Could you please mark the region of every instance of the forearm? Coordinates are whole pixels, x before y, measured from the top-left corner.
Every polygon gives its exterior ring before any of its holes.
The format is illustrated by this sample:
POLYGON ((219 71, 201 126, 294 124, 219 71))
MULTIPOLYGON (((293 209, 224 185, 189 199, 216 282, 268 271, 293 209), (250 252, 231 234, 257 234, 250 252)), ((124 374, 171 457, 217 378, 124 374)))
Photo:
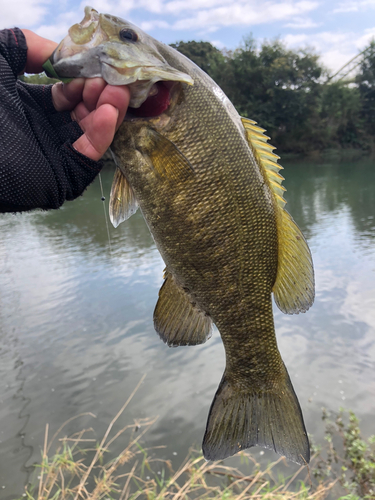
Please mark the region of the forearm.
POLYGON ((33 86, 17 81, 17 75, 25 65, 27 51, 25 39, 20 29, 0 31, 0 186, 0 211, 17 211, 38 208, 46 209, 59 207, 66 200, 73 199, 80 195, 101 169, 102 164, 80 155, 71 145, 82 136, 83 132, 77 123, 72 120, 69 112, 56 112, 52 99, 50 86, 33 86))
POLYGON ((29 210, 33 208, 57 208, 66 200, 73 199, 80 195, 101 169, 99 160, 111 144, 116 131, 124 119, 130 97, 129 89, 125 86, 109 86, 102 78, 84 79, 75 79, 68 84, 56 84, 52 87, 23 84, 16 77, 25 70, 29 72, 40 72, 45 61, 57 45, 53 42, 42 38, 31 31, 15 29, 0 31, 0 211, 10 211, 29 210))
POLYGON ((39 36, 35 33, 31 31, 26 29, 21 29, 25 37, 28 50, 28 55, 26 64, 24 70, 25 72, 34 74, 43 72, 42 66, 44 63, 50 56, 57 46, 57 43, 39 36))

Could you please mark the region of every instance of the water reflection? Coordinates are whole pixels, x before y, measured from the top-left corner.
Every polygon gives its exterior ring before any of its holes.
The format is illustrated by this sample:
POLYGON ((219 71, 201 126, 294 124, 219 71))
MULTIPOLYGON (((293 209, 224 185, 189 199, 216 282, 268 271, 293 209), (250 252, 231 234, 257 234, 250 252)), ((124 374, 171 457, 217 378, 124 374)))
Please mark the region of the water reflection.
MULTIPOLYGON (((4 485, 9 499, 22 494, 22 482, 28 478, 22 464, 39 460, 45 424, 49 422, 52 434, 65 420, 88 410, 98 415, 95 424, 99 437, 145 372, 149 374, 119 425, 137 418, 159 415, 159 419, 147 436, 147 445, 167 445, 161 455, 179 463, 191 445, 200 446, 209 407, 224 368, 224 351, 217 331, 207 345, 169 350, 159 339, 153 329, 152 314, 162 280, 163 264, 140 213, 110 232, 112 252, 110 254, 99 183, 95 182, 82 199, 67 204, 59 211, 18 216, 5 215, 0 218, 0 300, 0 391, 2 428, 0 435, 0 486, 4 485), (14 360, 22 360, 22 368, 14 360)), ((366 434, 375 432, 373 421, 375 394, 375 250, 375 172, 373 160, 362 160, 355 163, 284 162, 288 202, 287 207, 309 240, 315 263, 317 290, 316 303, 307 314, 287 317, 274 308, 278 342, 300 400, 309 432, 322 439, 321 405, 337 410, 340 405, 354 409, 363 420, 366 434)), ((113 167, 107 167, 102 176, 107 201, 113 174, 113 167)), ((94 423, 85 418, 68 426, 67 433, 94 423)), ((265 452, 265 460, 273 458, 272 452, 265 452)))
MULTIPOLYGON (((60 210, 34 214, 33 223, 41 233, 60 249, 64 244, 77 251, 83 252, 86 256, 87 252, 94 252, 98 254, 109 251, 108 237, 101 198, 101 189, 97 180, 84 194, 81 198, 72 202, 67 202, 60 210)), ((115 253, 121 251, 129 253, 147 250, 154 246, 153 240, 139 212, 115 230, 110 223, 110 237, 115 253), (122 245, 125 239, 126 245, 122 245)), ((114 163, 107 162, 104 170, 101 175, 102 179, 103 189, 106 194, 106 209, 108 214, 108 205, 110 188, 115 170, 114 163)))
POLYGON ((321 222, 322 218, 347 209, 357 238, 366 240, 375 237, 375 161, 367 158, 354 162, 328 163, 324 162, 319 163, 307 161, 302 164, 298 161, 290 162, 287 166, 286 177, 288 208, 308 237, 313 225, 321 222))
POLYGON ((276 319, 281 347, 285 347, 286 357, 290 356, 291 346, 290 338, 297 343, 297 352, 292 357, 291 366, 304 365, 303 382, 297 382, 298 391, 309 392, 311 402, 304 411, 310 412, 307 420, 309 431, 321 436, 317 416, 320 405, 335 408, 341 406, 353 408, 371 425, 365 429, 369 432, 374 432, 373 420, 375 387, 374 380, 375 356, 375 287, 374 283, 375 263, 374 239, 375 233, 375 181, 374 162, 368 159, 357 162, 310 164, 292 163, 287 166, 287 207, 307 236, 314 256, 317 294, 314 306, 304 317, 285 317, 276 311, 276 319))

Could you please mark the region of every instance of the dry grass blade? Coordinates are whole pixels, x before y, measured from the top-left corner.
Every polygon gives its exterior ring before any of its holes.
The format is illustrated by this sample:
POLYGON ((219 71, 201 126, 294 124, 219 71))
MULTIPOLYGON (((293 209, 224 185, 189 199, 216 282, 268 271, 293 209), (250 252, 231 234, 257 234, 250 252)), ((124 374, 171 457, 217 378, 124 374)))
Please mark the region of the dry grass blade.
POLYGON ((81 481, 79 487, 75 496, 73 500, 78 500, 81 493, 82 489, 85 485, 88 478, 92 470, 98 459, 100 453, 104 446, 106 440, 114 424, 126 408, 133 397, 144 380, 146 375, 143 375, 141 379, 125 403, 111 422, 99 446, 94 458, 91 463, 81 481))
POLYGON ((303 470, 304 470, 306 466, 304 465, 300 467, 288 482, 284 487, 282 491, 286 491, 288 488, 302 471, 303 470))
POLYGON ((42 467, 40 476, 39 489, 38 494, 38 498, 40 498, 43 485, 44 466, 47 459, 47 453, 48 447, 47 445, 48 441, 48 437, 49 425, 47 422, 45 432, 44 445, 42 463, 42 467))
MULTIPOLYGON (((262 475, 261 471, 260 473, 259 471, 254 478, 245 488, 239 496, 237 500, 242 500, 247 492, 257 481, 262 475)), ((263 485, 260 486, 263 487, 263 485)))
POLYGON ((133 466, 128 476, 125 484, 120 496, 119 500, 127 500, 129 495, 129 484, 132 478, 137 467, 139 462, 137 461, 136 461, 133 466))
POLYGON ((96 417, 93 413, 89 412, 85 412, 72 417, 63 423, 58 429, 53 436, 49 444, 46 449, 46 453, 48 453, 52 444, 63 429, 65 427, 70 423, 75 420, 83 416, 91 416, 92 418, 96 418, 96 417))
MULTIPOLYGON (((285 467, 290 467, 283 457, 265 467, 261 466, 249 452, 240 453, 241 463, 238 468, 228 466, 223 462, 206 462, 202 456, 192 451, 175 473, 172 470, 170 462, 150 455, 160 448, 143 449, 139 442, 156 419, 145 419, 137 420, 114 432, 114 436, 109 440, 109 436, 120 416, 131 400, 143 379, 109 425, 98 447, 84 448, 94 440, 85 435, 93 429, 84 429, 69 437, 59 438, 55 433, 54 438, 58 444, 56 452, 51 458, 47 455, 53 443, 48 441, 49 427, 46 427, 40 476, 35 497, 28 488, 26 495, 29 500, 211 500, 325 500, 330 494, 330 498, 365 498, 353 494, 355 488, 348 489, 341 477, 334 476, 333 461, 330 454, 336 451, 331 442, 325 451, 328 455, 325 460, 321 454, 313 455, 308 474, 301 480, 305 467, 301 467, 285 478, 285 467), (114 454, 108 447, 126 436, 127 443, 120 453, 114 454), (112 452, 112 458, 105 459, 108 452, 112 452), (155 473, 154 468, 156 464, 159 470, 155 473), (330 475, 321 475, 323 471, 330 475), (243 475, 242 469, 248 473, 243 475)), ((375 463, 374 454, 369 447, 366 452, 370 465, 375 463)), ((345 457, 336 460, 339 468, 345 462, 345 457)), ((369 476, 366 488, 370 491, 372 484, 369 476)), ((349 438, 340 427, 341 437, 349 438)), ((375 445, 375 436, 369 442, 375 445)), ((352 421, 349 431, 356 423, 352 421)))

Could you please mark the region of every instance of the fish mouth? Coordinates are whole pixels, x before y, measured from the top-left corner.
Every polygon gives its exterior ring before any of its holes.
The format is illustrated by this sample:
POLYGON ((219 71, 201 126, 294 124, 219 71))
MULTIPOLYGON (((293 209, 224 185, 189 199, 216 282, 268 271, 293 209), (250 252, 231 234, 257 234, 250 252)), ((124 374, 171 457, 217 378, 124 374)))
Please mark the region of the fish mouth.
POLYGON ((154 118, 159 116, 166 112, 170 107, 173 101, 173 95, 179 83, 171 81, 158 81, 152 85, 146 99, 144 101, 139 107, 133 107, 130 105, 126 114, 125 119, 126 120, 137 118, 154 118))

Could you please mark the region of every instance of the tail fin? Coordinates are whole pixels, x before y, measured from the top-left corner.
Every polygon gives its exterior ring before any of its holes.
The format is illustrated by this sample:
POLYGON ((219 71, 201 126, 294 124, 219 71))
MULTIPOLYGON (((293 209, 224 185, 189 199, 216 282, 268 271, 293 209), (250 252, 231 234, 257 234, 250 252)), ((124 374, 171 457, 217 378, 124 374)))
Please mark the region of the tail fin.
POLYGON ((285 377, 275 388, 257 392, 250 387, 248 391, 238 390, 230 385, 225 373, 214 398, 210 410, 202 447, 204 456, 208 460, 217 460, 226 458, 244 449, 256 446, 271 449, 290 460, 302 465, 307 464, 310 459, 309 444, 303 420, 301 409, 288 374, 285 368, 285 377))

